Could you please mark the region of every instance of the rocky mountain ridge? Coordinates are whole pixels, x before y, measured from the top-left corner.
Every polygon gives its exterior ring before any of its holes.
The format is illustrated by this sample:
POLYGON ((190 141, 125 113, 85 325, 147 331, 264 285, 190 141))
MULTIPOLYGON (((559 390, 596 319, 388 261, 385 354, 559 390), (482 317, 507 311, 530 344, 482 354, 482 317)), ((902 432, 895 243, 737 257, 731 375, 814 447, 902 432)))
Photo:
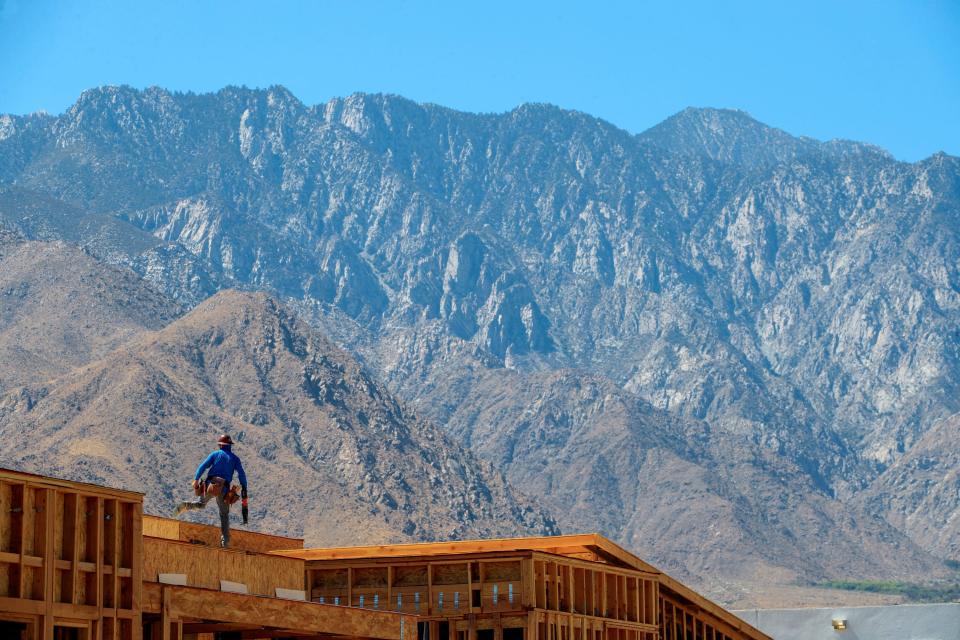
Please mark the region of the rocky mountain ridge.
MULTIPOLYGON (((936 524, 913 497, 896 508, 919 524, 907 528, 886 500, 867 499, 874 487, 905 487, 888 479, 940 422, 959 412, 960 262, 960 160, 941 154, 915 164, 901 163, 869 144, 797 138, 757 122, 742 112, 692 108, 637 136, 584 114, 528 104, 504 114, 468 114, 385 95, 357 95, 307 107, 280 86, 261 91, 232 88, 204 95, 110 87, 88 91, 61 117, 6 117, 0 148, 0 187, 108 219, 131 238, 149 236, 154 248, 112 255, 91 243, 91 251, 131 268, 189 305, 226 285, 273 291, 365 360, 399 395, 492 460, 504 461, 502 443, 515 441, 529 407, 557 401, 554 374, 565 370, 563 389, 615 388, 622 401, 598 404, 589 399, 565 412, 582 466, 600 468, 603 452, 584 444, 617 424, 619 439, 634 429, 657 442, 644 420, 685 433, 692 425, 709 432, 707 452, 697 452, 727 486, 749 486, 770 499, 768 511, 753 505, 743 523, 756 532, 776 524, 780 539, 730 533, 729 545, 752 558, 763 544, 784 546, 780 568, 797 579, 791 564, 832 520, 797 515, 848 509, 858 526, 838 527, 838 549, 865 540, 898 540, 891 522, 932 555, 952 556, 952 537, 911 534, 936 524)), ((586 529, 602 521, 608 535, 669 557, 662 532, 608 521, 611 497, 570 491, 570 477, 532 478, 525 461, 539 456, 535 446, 506 471, 516 482, 533 482, 553 507, 577 516, 564 526, 586 529)), ((617 486, 631 486, 650 467, 634 456, 610 472, 617 486)), ((699 581, 733 568, 729 559, 683 571, 699 581)), ((866 561, 834 566, 832 577, 870 574, 866 561)), ((643 491, 635 504, 620 496, 625 514, 657 507, 643 491)), ((533 423, 545 434, 560 428, 542 414, 533 423)), ((671 435, 672 456, 689 445, 671 435)), ((871 574, 901 574, 906 563, 871 574)), ((920 558, 922 551, 899 551, 902 558, 920 558)))
POLYGON ((0 387, 0 392, 58 377, 74 368, 100 358, 142 331, 160 329, 183 312, 180 307, 148 286, 132 272, 104 264, 73 245, 62 242, 23 241, 20 237, 8 236, 5 240, 0 233, 0 387))
MULTIPOLYGON (((495 473, 437 429, 408 412, 352 358, 265 295, 224 290, 180 318, 164 316, 169 311, 131 302, 121 284, 133 274, 102 265, 99 274, 111 287, 77 288, 72 270, 49 264, 51 254, 78 261, 77 251, 63 244, 22 243, 12 257, 32 254, 34 266, 47 277, 67 280, 25 291, 19 317, 0 319, 4 343, 57 345, 67 355, 57 363, 78 365, 5 388, 0 395, 0 438, 4 443, 0 464, 64 477, 147 490, 146 510, 167 515, 179 499, 186 499, 193 470, 220 431, 233 433, 248 470, 256 521, 265 529, 305 536, 314 544, 344 545, 359 540, 381 542, 558 532, 553 520, 495 473), (59 301, 50 294, 60 291, 85 304, 68 310, 74 322, 40 327, 45 340, 34 341, 22 318, 42 319, 59 301), (99 314, 115 310, 112 303, 137 314, 133 321, 99 314), (108 333, 114 341, 108 345, 89 339, 108 333)), ((139 292, 156 302, 163 297, 141 284, 139 292)))

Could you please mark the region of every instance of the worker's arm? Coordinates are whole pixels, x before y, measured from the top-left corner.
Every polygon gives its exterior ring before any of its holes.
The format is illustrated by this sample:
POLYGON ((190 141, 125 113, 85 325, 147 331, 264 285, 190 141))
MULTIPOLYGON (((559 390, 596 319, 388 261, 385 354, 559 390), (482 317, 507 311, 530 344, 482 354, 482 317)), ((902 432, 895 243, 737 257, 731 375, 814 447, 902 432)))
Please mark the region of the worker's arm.
POLYGON ((249 511, 248 510, 248 500, 247 479, 240 460, 238 456, 236 459, 236 469, 239 481, 241 484, 241 493, 242 501, 241 506, 242 520, 244 525, 248 524, 249 511))
POLYGON ((212 466, 214 462, 215 452, 212 452, 200 465, 197 470, 195 476, 195 481, 199 481, 204 472, 212 466))
POLYGON ((239 457, 235 457, 236 466, 236 470, 241 487, 245 495, 247 490, 247 479, 241 462, 239 457))

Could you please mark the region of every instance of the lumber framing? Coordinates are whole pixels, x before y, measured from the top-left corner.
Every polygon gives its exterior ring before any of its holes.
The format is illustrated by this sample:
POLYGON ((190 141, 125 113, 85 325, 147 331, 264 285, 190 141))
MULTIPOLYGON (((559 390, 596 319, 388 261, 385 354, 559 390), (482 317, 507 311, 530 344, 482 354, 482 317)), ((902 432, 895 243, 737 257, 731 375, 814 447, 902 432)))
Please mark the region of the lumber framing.
POLYGON ((280 547, 303 547, 300 539, 242 531, 236 532, 234 549, 219 549, 219 528, 142 515, 143 494, 0 469, 0 620, 21 624, 29 640, 56 640, 74 633, 85 640, 183 640, 184 636, 209 640, 217 632, 231 631, 251 640, 273 638, 380 640, 417 640, 416 617, 402 613, 329 606, 274 597, 279 589, 286 595, 301 593, 305 585, 304 560, 262 553, 280 547), (160 573, 182 574, 189 586, 160 585, 160 573), (222 592, 226 581, 242 584, 249 594, 222 592))
POLYGON ((295 548, 271 551, 271 553, 309 560, 343 560, 376 557, 381 558, 412 557, 485 553, 501 551, 541 551, 567 556, 582 555, 586 559, 647 571, 656 572, 655 568, 596 533, 537 537, 526 537, 478 540, 382 545, 332 548, 295 548))
POLYGON ((27 640, 54 640, 73 636, 89 640, 211 640, 218 632, 249 640, 280 638, 358 640, 770 640, 766 635, 665 573, 598 534, 317 549, 304 549, 302 539, 245 531, 234 532, 232 549, 219 549, 219 528, 142 515, 143 494, 0 469, 0 620, 17 624, 27 640))
POLYGON ((478 640, 477 631, 493 630, 493 640, 504 640, 504 629, 522 629, 522 640, 648 640, 672 638, 679 640, 769 640, 767 636, 739 618, 597 533, 561 536, 319 549, 295 549, 270 552, 305 560, 308 596, 314 601, 405 611, 418 615, 432 625, 432 640, 478 640), (443 621, 449 625, 445 638, 438 625, 443 621), (511 618, 510 627, 504 626, 505 615, 511 618))
POLYGON ((18 615, 36 640, 53 640, 59 627, 81 629, 93 640, 141 640, 140 606, 142 579, 142 494, 50 478, 0 468, 0 618, 7 620, 18 615))

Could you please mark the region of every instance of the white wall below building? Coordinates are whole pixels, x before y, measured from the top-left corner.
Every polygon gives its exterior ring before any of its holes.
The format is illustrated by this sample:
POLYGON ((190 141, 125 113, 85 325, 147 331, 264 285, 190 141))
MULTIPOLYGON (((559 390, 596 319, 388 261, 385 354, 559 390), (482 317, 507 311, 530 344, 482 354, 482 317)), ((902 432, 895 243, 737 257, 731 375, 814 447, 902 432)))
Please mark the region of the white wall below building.
POLYGON ((791 609, 757 609, 734 611, 736 615, 777 640, 960 640, 960 603, 929 604, 853 607, 791 609), (846 630, 835 630, 832 623, 834 619, 846 619, 846 630))

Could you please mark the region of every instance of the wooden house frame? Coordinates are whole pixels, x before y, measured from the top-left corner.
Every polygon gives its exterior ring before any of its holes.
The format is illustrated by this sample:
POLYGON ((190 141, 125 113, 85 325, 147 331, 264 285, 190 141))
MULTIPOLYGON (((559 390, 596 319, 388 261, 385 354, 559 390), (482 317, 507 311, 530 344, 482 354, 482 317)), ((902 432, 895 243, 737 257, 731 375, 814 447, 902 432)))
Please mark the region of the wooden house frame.
POLYGON ((409 614, 323 605, 294 599, 303 593, 305 570, 302 560, 263 553, 271 548, 302 546, 302 540, 238 531, 234 533, 232 549, 220 550, 218 528, 142 515, 142 494, 0 469, 0 640, 213 640, 215 633, 229 632, 244 640, 275 638, 319 639, 416 640, 416 618, 409 614))
POLYGON ((22 626, 32 638, 76 637, 86 640, 105 638, 132 638, 141 625, 140 610, 142 575, 142 494, 0 470, 0 624, 22 626))
POLYGON ((307 590, 313 602, 333 602, 360 607, 402 611, 419 615, 422 640, 769 640, 765 634, 599 534, 323 549, 296 549, 272 552, 305 560, 307 590))
POLYGON ((302 540, 240 530, 233 532, 231 549, 219 549, 219 528, 142 515, 143 494, 0 469, 0 640, 214 640, 216 632, 247 640, 274 638, 366 640, 771 640, 760 631, 598 534, 305 550, 302 540))

